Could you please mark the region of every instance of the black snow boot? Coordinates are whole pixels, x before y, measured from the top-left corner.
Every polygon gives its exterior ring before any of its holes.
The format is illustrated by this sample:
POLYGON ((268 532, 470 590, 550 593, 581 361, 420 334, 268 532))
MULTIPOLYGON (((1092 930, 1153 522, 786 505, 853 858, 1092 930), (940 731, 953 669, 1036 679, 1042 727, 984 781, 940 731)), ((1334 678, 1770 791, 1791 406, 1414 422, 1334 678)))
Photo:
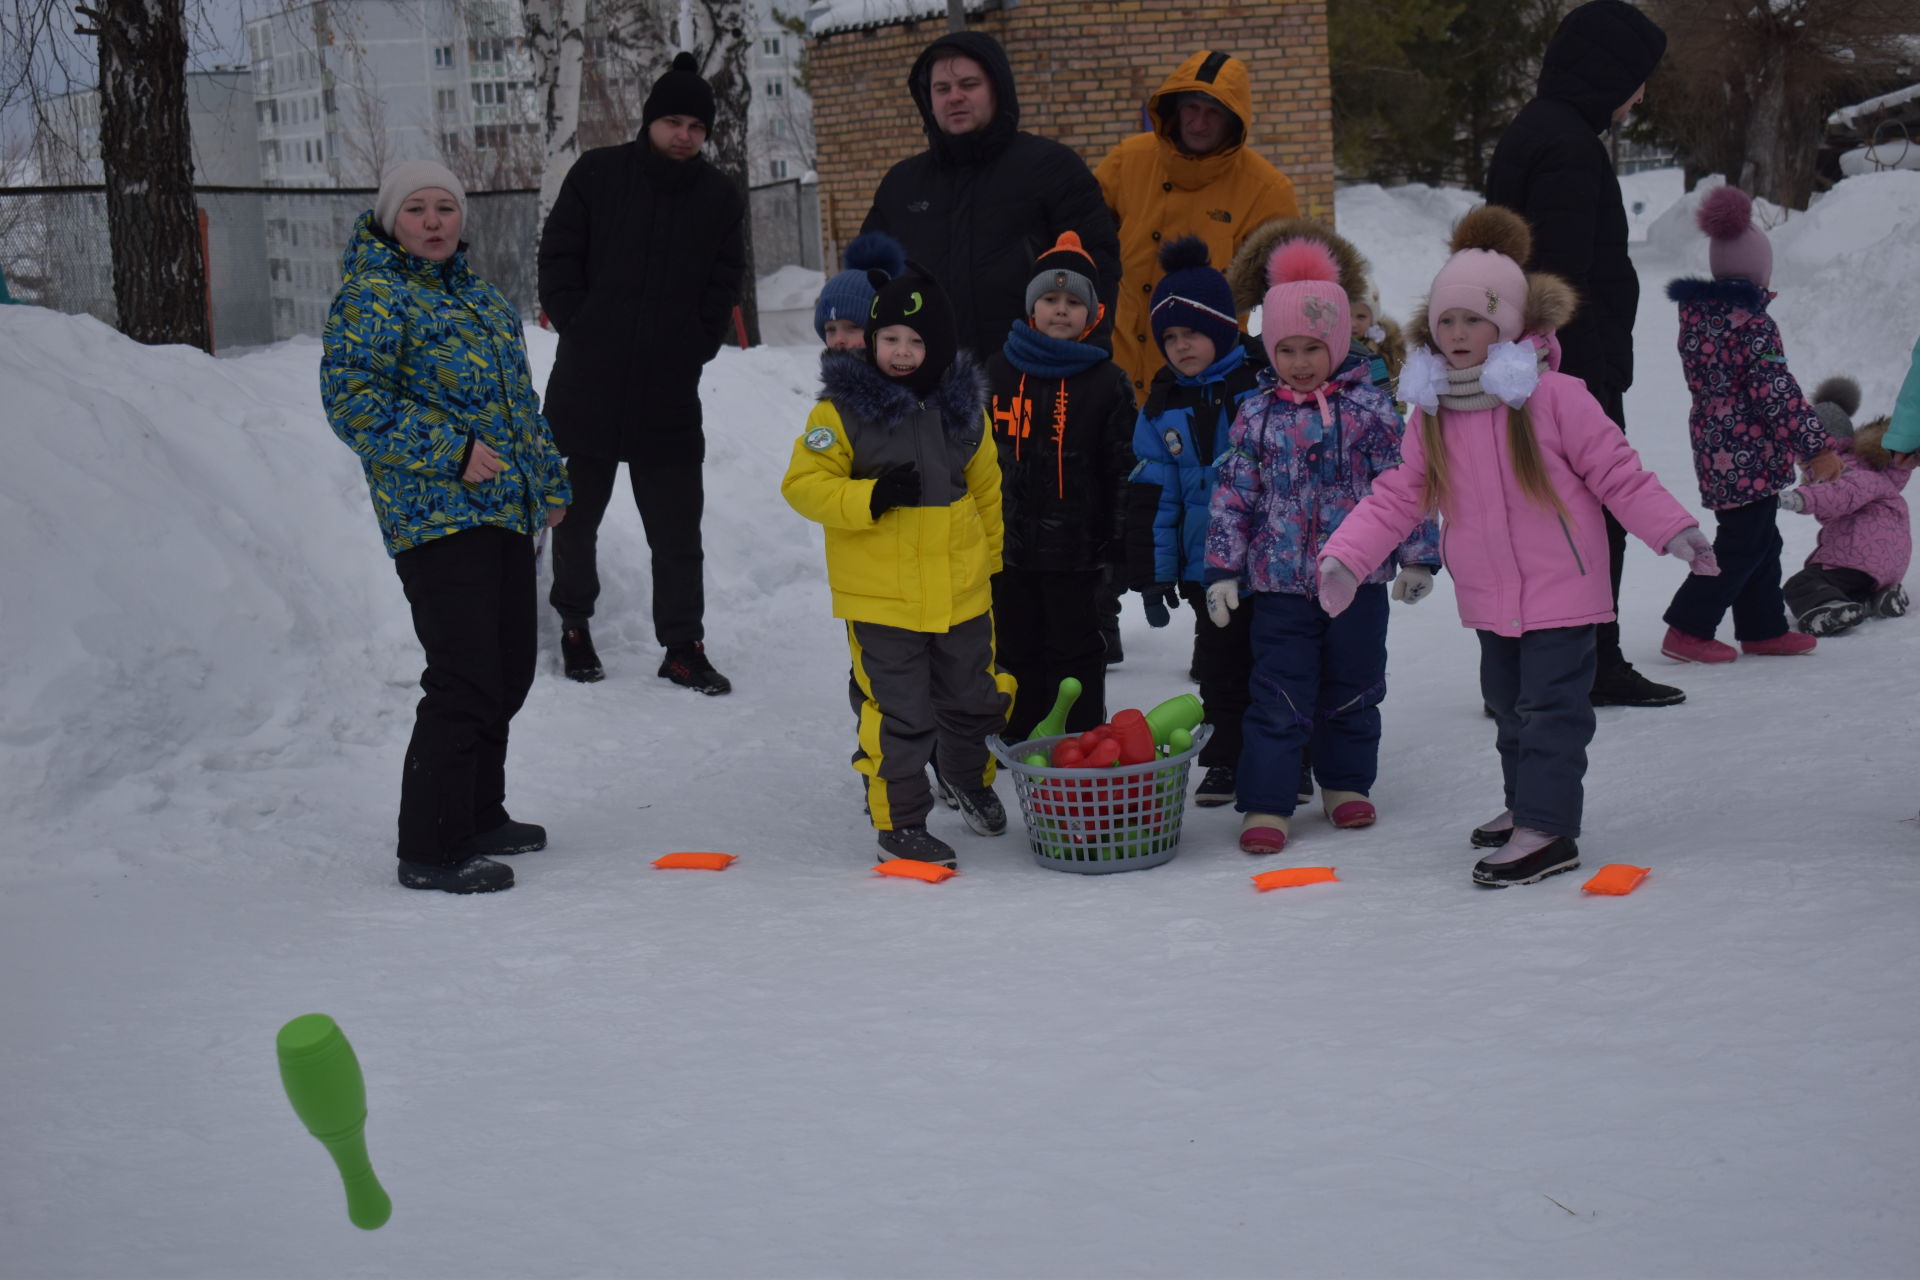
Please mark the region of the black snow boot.
POLYGON ((712 696, 730 693, 732 687, 729 680, 715 669, 705 655, 703 642, 669 646, 657 674, 680 686, 712 696))
POLYGON ((1005 809, 992 787, 961 788, 947 781, 936 769, 934 773, 937 795, 951 808, 957 809, 970 829, 981 836, 998 836, 1005 832, 1007 824, 1005 809))
POLYGON ((455 894, 487 893, 508 889, 514 885, 514 873, 510 867, 477 854, 454 866, 424 863, 402 859, 398 860, 398 883, 411 889, 438 890, 455 894))
POLYGON ((1236 778, 1233 766, 1217 765, 1208 768, 1193 798, 1193 803, 1200 807, 1216 807, 1232 803, 1236 797, 1236 778))
POLYGON ((1902 584, 1897 583, 1873 597, 1872 608, 1874 615, 1883 618, 1892 618, 1904 616, 1908 612, 1909 598, 1902 584))
POLYGON ((1654 682, 1640 673, 1629 663, 1622 662, 1615 666, 1601 669, 1597 674, 1590 695, 1592 706, 1663 707, 1683 703, 1687 696, 1679 688, 1654 682))
POLYGON ((1580 864, 1576 842, 1572 837, 1560 836, 1536 851, 1510 862, 1491 864, 1484 860, 1475 864, 1472 873, 1474 882, 1483 887, 1496 888, 1533 883, 1553 875, 1578 868, 1580 864))
POLYGON ((1855 601, 1842 599, 1823 602, 1808 609, 1794 619, 1795 629, 1803 633, 1820 637, 1836 635, 1848 630, 1865 620, 1869 613, 1869 606, 1855 601))
POLYGON ((951 868, 957 866, 954 850, 933 834, 923 824, 877 831, 879 855, 877 863, 897 858, 926 862, 951 868))
POLYGON ((568 678, 585 683, 596 682, 604 679, 604 672, 586 625, 564 628, 561 635, 561 652, 564 671, 568 678))
POLYGON ((538 851, 547 846, 547 832, 543 826, 510 820, 489 831, 478 833, 475 838, 475 847, 478 853, 488 857, 538 851))

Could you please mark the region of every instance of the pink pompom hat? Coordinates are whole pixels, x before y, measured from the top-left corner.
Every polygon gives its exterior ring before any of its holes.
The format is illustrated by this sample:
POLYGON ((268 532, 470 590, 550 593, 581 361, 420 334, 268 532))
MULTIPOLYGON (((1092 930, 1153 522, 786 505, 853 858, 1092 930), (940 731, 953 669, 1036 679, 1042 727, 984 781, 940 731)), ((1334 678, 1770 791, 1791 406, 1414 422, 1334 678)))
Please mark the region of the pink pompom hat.
POLYGON ((1712 275, 1717 279, 1745 279, 1765 289, 1771 284, 1772 252, 1766 233, 1752 222, 1752 201, 1745 192, 1734 186, 1721 186, 1708 193, 1697 210, 1696 221, 1701 230, 1710 237, 1709 262, 1712 275))
POLYGON ((1292 238, 1278 245, 1268 260, 1266 275, 1270 287, 1263 298, 1261 340, 1271 364, 1278 341, 1290 337, 1309 336, 1325 343, 1329 348, 1332 370, 1338 371, 1352 345, 1348 298, 1340 284, 1339 266, 1325 244, 1306 238, 1292 238))

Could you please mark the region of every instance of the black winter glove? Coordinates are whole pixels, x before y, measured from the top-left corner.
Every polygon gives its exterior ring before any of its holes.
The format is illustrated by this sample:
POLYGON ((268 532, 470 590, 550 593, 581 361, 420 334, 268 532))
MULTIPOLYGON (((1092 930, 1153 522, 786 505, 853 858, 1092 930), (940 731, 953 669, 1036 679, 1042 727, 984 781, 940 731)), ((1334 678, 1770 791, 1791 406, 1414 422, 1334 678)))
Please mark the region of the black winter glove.
POLYGON ((1144 611, 1150 626, 1156 628, 1166 627, 1170 621, 1170 611, 1181 604, 1176 585, 1171 583, 1155 583, 1141 590, 1144 611))
POLYGON ((886 511, 896 507, 918 505, 921 493, 921 479, 914 463, 906 462, 898 464, 885 472, 875 480, 870 498, 870 509, 873 517, 876 521, 886 511))

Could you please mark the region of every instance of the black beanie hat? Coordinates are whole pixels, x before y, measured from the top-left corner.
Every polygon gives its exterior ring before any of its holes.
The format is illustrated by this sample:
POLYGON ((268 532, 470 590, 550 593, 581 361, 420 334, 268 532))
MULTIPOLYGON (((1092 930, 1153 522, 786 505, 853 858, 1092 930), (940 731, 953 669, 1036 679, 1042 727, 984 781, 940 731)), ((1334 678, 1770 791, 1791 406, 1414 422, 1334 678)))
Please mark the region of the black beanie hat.
POLYGON ((875 337, 879 330, 896 324, 912 328, 925 343, 926 356, 922 364, 904 381, 919 395, 925 397, 940 381, 956 358, 957 342, 953 310, 941 287, 922 268, 909 260, 903 273, 890 277, 879 269, 868 273, 875 295, 866 327, 867 359, 875 360, 875 337))
POLYGON ((699 74, 698 63, 690 53, 682 52, 674 57, 670 70, 655 82, 644 104, 642 122, 643 129, 659 118, 671 115, 691 116, 701 121, 711 134, 715 120, 715 102, 712 88, 699 74))

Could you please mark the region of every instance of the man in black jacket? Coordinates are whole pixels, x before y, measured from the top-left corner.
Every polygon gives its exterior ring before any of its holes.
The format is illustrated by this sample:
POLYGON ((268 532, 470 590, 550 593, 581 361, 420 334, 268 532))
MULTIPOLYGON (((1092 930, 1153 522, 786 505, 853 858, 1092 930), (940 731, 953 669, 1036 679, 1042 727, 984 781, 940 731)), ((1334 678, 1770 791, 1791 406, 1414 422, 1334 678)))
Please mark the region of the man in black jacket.
POLYGON ((712 696, 731 691, 704 653, 702 413, 698 392, 702 366, 715 356, 729 329, 744 270, 745 200, 734 184, 699 155, 714 121, 714 97, 691 56, 683 52, 654 86, 643 108, 643 133, 631 143, 587 151, 571 167, 543 230, 537 260, 541 307, 561 336, 543 407, 557 445, 566 458, 575 499, 564 534, 554 529, 551 604, 562 618, 562 659, 567 675, 582 682, 603 678, 588 626, 600 588, 596 559, 597 531, 624 461, 650 547, 655 637, 667 651, 658 675, 712 696))
POLYGON ((862 231, 883 231, 893 236, 950 294, 960 341, 983 359, 1000 350, 1014 322, 1025 318, 1025 290, 1035 261, 1067 231, 1075 231, 1096 265, 1098 294, 1106 313, 1093 339, 1104 343, 1120 274, 1118 237, 1101 192, 1084 160, 1062 144, 1018 130, 1019 104, 1006 54, 997 41, 981 32, 958 32, 940 36, 918 57, 909 75, 909 89, 921 115, 929 144, 927 150, 893 165, 877 189, 862 231))
MULTIPOLYGON (((1515 118, 1498 143, 1487 172, 1485 198, 1522 213, 1534 231, 1530 268, 1566 277, 1580 294, 1574 320, 1560 331, 1562 372, 1581 378, 1612 419, 1624 427, 1623 397, 1634 375, 1632 337, 1640 286, 1627 250, 1627 223, 1619 183, 1601 134, 1632 110, 1665 50, 1666 37, 1657 25, 1625 0, 1591 0, 1566 14, 1548 44, 1534 97, 1515 118)), ((1597 705, 1662 706, 1685 701, 1682 690, 1646 679, 1624 659, 1617 618, 1597 628, 1598 667, 1591 700, 1597 705)), ((1617 616, 1625 530, 1607 514, 1613 599, 1617 616)))

